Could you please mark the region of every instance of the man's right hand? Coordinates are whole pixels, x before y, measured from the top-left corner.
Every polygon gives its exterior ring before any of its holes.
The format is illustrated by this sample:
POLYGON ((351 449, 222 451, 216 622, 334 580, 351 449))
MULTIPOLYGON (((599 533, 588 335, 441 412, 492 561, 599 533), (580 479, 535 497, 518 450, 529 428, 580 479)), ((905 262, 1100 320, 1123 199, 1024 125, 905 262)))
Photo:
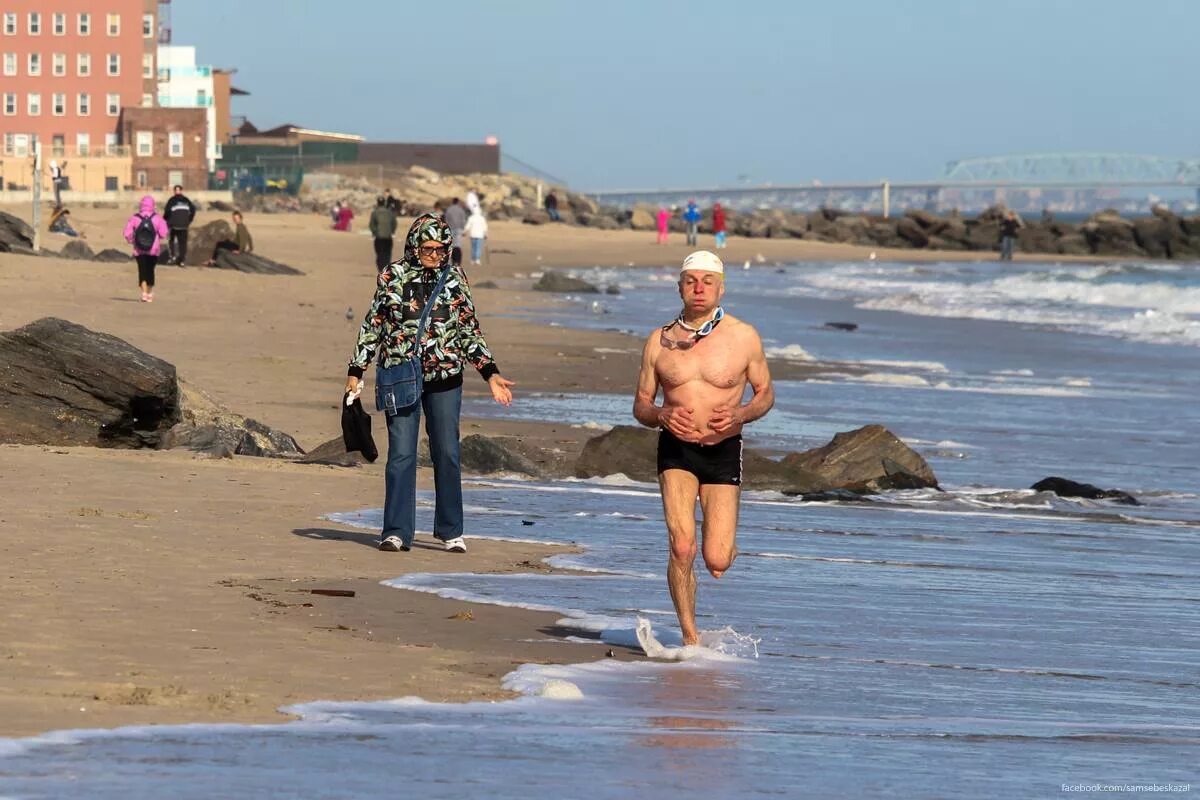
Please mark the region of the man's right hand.
POLYGON ((692 409, 675 406, 663 408, 659 415, 659 421, 660 425, 682 441, 693 442, 698 442, 701 436, 694 419, 692 409))

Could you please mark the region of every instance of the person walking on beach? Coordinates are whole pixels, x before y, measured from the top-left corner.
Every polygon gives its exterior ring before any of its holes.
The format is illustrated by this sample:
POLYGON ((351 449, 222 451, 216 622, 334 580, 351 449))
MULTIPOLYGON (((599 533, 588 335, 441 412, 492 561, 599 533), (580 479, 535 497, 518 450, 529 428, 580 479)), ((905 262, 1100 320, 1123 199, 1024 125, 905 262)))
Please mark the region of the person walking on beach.
POLYGON ((187 254, 188 230, 196 214, 196 207, 183 193, 182 185, 176 185, 173 189, 173 196, 164 204, 164 214, 170 230, 170 236, 168 246, 169 257, 168 262, 182 267, 187 254))
POLYGON ((416 404, 387 411, 388 453, 385 475, 384 519, 379 550, 410 551, 416 531, 416 485, 418 429, 424 412, 434 472, 435 499, 434 534, 448 552, 465 553, 459 430, 465 364, 474 367, 488 384, 493 400, 505 406, 511 405, 513 382, 503 378, 480 329, 466 277, 459 266, 448 263, 452 238, 451 229, 439 215, 423 214, 414 221, 406 238, 403 258, 380 272, 375 295, 359 331, 354 353, 349 363, 345 392, 358 395, 366 368, 377 355, 380 368, 392 367, 419 356, 423 378, 416 404), (416 330, 427 305, 430 311, 424 331, 416 330), (432 296, 446 270, 441 289, 432 296))
POLYGON ((443 215, 452 232, 452 245, 451 258, 454 265, 462 265, 462 239, 468 216, 458 197, 454 197, 443 215))
POLYGON ((1023 221, 1013 209, 1007 209, 1000 222, 1001 246, 1000 261, 1012 261, 1013 252, 1019 230, 1024 227, 1023 221))
POLYGON ((686 208, 683 214, 683 218, 687 226, 686 233, 686 245, 694 247, 698 245, 698 225, 702 217, 697 204, 694 200, 689 200, 686 208))
POLYGON ((666 244, 668 240, 670 215, 665 206, 660 206, 656 216, 656 228, 657 230, 656 243, 662 245, 666 244))
POLYGON ((632 414, 644 426, 660 429, 657 457, 657 469, 669 542, 668 583, 685 646, 700 641, 695 622, 696 580, 693 565, 697 553, 695 510, 699 500, 703 523, 702 553, 705 565, 714 578, 720 578, 731 566, 737 554, 735 541, 741 483, 743 426, 764 416, 774 404, 774 392, 760 336, 752 326, 725 313, 720 303, 725 291, 722 260, 709 251, 697 251, 684 258, 677 285, 684 305, 675 319, 652 333, 645 343, 632 414), (754 392, 748 403, 741 403, 747 383, 754 392), (655 403, 661 387, 663 404, 655 403))
POLYGON ((466 223, 465 232, 471 243, 471 265, 480 265, 484 243, 488 232, 488 225, 481 209, 477 209, 469 215, 466 223))
POLYGON ((167 239, 169 232, 166 222, 156 211, 155 200, 148 195, 141 198, 139 211, 130 217, 125 226, 123 234, 124 239, 133 246, 138 269, 138 280, 140 285, 142 302, 154 302, 155 269, 163 240, 167 239))
POLYGON ((712 227, 715 239, 715 249, 724 249, 726 245, 726 217, 725 212, 720 203, 714 203, 712 214, 712 227))
POLYGON ((377 201, 377 206, 372 212, 369 221, 369 229, 374 239, 375 260, 377 271, 380 271, 392 261, 393 245, 393 238, 397 224, 396 215, 389 205, 387 196, 378 196, 377 201))

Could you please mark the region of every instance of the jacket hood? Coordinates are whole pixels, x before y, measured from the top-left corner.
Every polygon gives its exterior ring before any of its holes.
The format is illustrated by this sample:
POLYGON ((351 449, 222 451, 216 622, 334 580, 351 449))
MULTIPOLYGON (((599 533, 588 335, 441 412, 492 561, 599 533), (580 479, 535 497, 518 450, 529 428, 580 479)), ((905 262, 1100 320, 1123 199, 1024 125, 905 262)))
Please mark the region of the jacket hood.
POLYGON ((139 213, 143 215, 153 214, 155 210, 155 199, 148 195, 141 199, 140 204, 139 213))
POLYGON ((412 224, 405 240, 404 260, 409 267, 422 267, 417 251, 418 247, 424 242, 435 241, 442 243, 446 248, 447 258, 451 247, 453 235, 449 226, 440 216, 430 213, 425 213, 418 217, 412 224))

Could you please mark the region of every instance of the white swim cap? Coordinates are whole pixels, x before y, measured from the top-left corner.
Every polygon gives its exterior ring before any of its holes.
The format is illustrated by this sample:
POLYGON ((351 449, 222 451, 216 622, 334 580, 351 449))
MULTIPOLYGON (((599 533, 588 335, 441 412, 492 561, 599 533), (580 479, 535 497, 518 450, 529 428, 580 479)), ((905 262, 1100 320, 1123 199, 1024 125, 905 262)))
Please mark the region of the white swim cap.
POLYGON ((720 258, 711 252, 702 250, 693 252, 684 259, 680 270, 680 274, 689 270, 695 270, 713 272, 723 275, 724 271, 723 263, 720 258))

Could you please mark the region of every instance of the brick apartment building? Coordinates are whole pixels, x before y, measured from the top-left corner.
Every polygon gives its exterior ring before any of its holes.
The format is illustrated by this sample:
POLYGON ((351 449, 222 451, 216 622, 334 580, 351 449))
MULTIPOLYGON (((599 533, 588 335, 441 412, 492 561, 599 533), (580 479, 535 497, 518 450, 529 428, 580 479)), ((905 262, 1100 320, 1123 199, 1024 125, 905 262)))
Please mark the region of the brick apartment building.
POLYGON ((208 163, 206 151, 208 121, 206 108, 124 108, 120 120, 120 140, 129 146, 132 160, 132 187, 163 192, 176 184, 193 190, 207 187, 208 163))
MULTIPOLYGON (((0 156, 8 160, 0 167, 7 183, 33 180, 26 163, 35 143, 41 142, 44 158, 74 161, 67 174, 76 189, 101 191, 112 183, 111 177, 96 187, 78 186, 86 172, 78 169, 81 160, 123 156, 119 126, 123 108, 156 106, 157 2, 151 0, 0 0, 0 156)), ((112 169, 93 163, 91 173, 108 175, 112 169)), ((130 178, 119 176, 119 183, 127 183, 130 178)))

